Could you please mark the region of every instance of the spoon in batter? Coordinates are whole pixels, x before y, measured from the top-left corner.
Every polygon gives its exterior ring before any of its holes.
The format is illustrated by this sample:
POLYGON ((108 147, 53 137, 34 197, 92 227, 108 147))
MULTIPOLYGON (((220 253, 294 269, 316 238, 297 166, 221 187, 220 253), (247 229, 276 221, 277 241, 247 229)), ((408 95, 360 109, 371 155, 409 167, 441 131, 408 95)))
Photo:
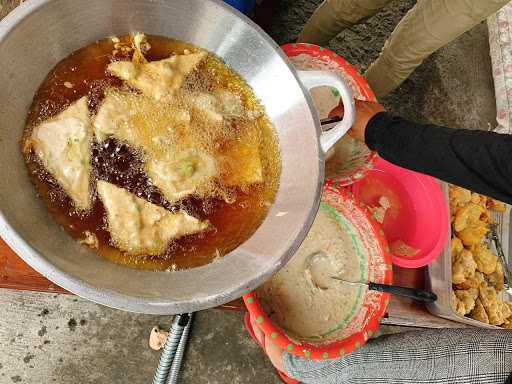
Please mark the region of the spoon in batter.
POLYGON ((329 289, 333 281, 337 283, 341 282, 346 284, 357 285, 365 285, 371 290, 390 293, 396 295, 410 298, 414 300, 426 303, 436 302, 438 296, 432 292, 419 289, 396 286, 392 285, 369 282, 360 282, 350 281, 336 275, 336 271, 334 267, 336 264, 332 256, 322 251, 318 251, 306 257, 306 266, 305 270, 315 288, 324 289, 329 289))

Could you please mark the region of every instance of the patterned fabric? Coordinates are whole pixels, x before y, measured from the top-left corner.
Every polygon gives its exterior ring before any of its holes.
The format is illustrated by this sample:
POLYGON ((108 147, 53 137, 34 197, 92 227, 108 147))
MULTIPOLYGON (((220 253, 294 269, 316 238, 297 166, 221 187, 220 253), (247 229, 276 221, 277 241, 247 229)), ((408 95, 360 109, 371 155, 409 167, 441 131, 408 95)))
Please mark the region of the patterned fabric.
POLYGON ((512 134, 512 2, 504 7, 494 15, 488 18, 489 40, 496 100, 497 116, 498 127, 494 130, 500 133, 512 134))
POLYGON ((501 331, 478 329, 437 329, 427 331, 413 332, 384 336, 370 342, 362 349, 344 358, 325 361, 314 361, 302 359, 284 352, 283 357, 285 370, 288 375, 306 384, 437 384, 504 384, 512 369, 512 332, 505 330, 501 331))

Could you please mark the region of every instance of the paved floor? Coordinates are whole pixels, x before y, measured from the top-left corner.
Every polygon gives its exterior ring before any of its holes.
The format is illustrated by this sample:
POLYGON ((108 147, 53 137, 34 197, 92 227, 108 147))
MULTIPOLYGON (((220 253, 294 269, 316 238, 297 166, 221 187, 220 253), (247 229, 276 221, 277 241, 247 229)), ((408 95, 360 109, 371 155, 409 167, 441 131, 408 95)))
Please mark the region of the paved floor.
MULTIPOLYGON (((155 323, 166 327, 171 318, 125 313, 107 308, 70 296, 0 290, 0 383, 67 383, 149 383, 160 355, 147 347, 148 333, 155 323)), ((483 128, 494 125, 495 110, 489 59, 486 27, 483 23, 428 59, 399 90, 385 100, 386 106, 394 112, 415 120, 446 124, 454 127, 483 128)), ((198 314, 193 329, 190 348, 187 354, 182 383, 206 383, 279 383, 265 358, 244 332, 240 314, 210 310, 198 314)), ((386 38, 396 23, 414 2, 413 0, 394 1, 386 10, 357 28, 343 33, 331 43, 330 47, 363 70, 377 55, 386 38)), ((292 41, 319 0, 265 0, 270 10, 259 17, 270 34, 280 43, 292 41)), ((0 0, 0 18, 13 8, 20 0, 0 0)))

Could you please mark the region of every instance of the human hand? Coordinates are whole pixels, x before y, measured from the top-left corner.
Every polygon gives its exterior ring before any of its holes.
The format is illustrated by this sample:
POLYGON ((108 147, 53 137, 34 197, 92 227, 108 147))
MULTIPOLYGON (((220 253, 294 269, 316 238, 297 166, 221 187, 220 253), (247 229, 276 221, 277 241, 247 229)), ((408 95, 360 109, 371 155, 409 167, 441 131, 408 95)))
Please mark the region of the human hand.
MULTIPOLYGON (((358 140, 365 143, 365 133, 366 127, 371 118, 380 112, 384 112, 385 111, 384 107, 377 102, 364 101, 355 99, 356 114, 356 118, 354 124, 348 132, 353 138, 358 140)), ((344 112, 343 105, 341 100, 337 107, 332 110, 329 114, 329 117, 342 116, 344 112)))

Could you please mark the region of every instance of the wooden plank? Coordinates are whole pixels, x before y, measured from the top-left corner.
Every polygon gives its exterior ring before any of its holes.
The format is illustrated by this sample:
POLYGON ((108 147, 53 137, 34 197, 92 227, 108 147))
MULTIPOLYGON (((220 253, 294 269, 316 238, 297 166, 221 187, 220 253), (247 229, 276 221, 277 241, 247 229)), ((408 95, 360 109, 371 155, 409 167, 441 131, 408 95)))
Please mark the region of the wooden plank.
POLYGON ((27 290, 45 292, 51 292, 68 293, 67 291, 51 282, 33 269, 14 253, 3 240, 0 239, 0 288, 7 288, 23 290, 27 290))
MULTIPOLYGON (((4 241, 0 239, 0 288, 5 288, 45 292, 70 293, 45 278, 29 266, 10 249, 4 241)), ((409 299, 393 296, 390 302, 387 316, 382 319, 382 324, 432 328, 448 328, 465 327, 462 324, 440 318, 430 314, 422 304, 409 299)), ((409 287, 423 288, 425 280, 425 269, 406 269, 394 266, 394 284, 409 287)), ((245 310, 243 301, 239 299, 221 306, 221 309, 238 311, 245 310)))
MULTIPOLYGON (((0 238, 0 288, 4 288, 35 291, 40 292, 71 293, 48 280, 28 265, 0 238)), ((221 309, 239 311, 244 309, 243 300, 239 299, 232 302, 220 306, 221 309)))
MULTIPOLYGON (((10 249, 4 241, 0 239, 0 288, 5 288, 45 292, 70 293, 45 278, 29 266, 10 249)), ((444 328, 463 327, 463 324, 458 323, 440 318, 431 314, 426 310, 425 306, 410 299, 393 296, 390 302, 387 316, 382 321, 383 324, 419 327, 438 328, 444 328)), ((423 288, 425 280, 425 273, 424 269, 406 269, 394 266, 394 284, 409 287, 423 288)), ((244 309, 243 301, 239 299, 221 306, 222 309, 239 311, 244 309)))

